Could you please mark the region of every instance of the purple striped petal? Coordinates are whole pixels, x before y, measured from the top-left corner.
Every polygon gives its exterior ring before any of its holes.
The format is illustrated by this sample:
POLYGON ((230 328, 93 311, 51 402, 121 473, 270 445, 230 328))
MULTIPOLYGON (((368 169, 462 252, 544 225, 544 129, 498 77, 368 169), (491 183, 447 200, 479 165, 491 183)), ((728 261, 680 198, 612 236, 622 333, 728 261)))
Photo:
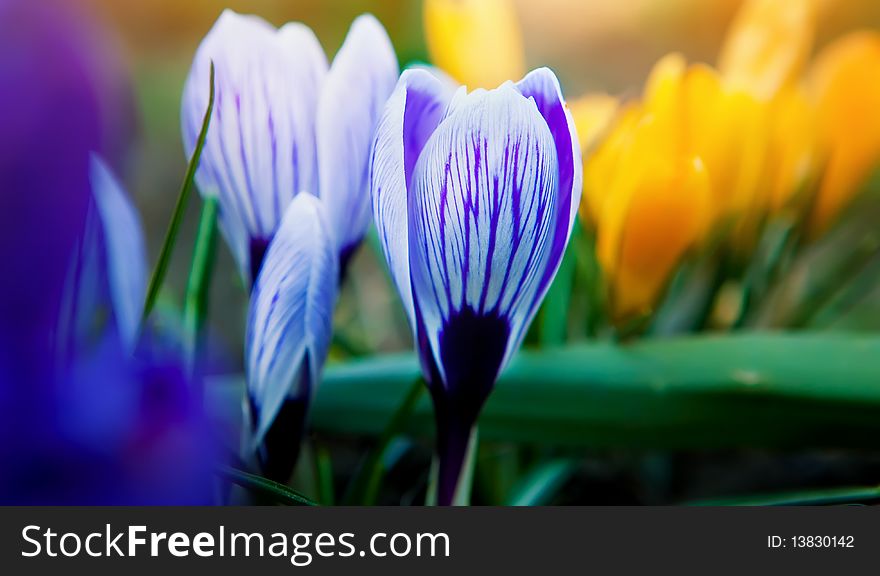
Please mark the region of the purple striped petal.
POLYGON ((300 194, 292 201, 274 238, 269 246, 264 263, 253 290, 249 309, 245 351, 248 393, 254 412, 254 446, 260 444, 287 400, 308 402, 317 384, 329 347, 332 330, 332 315, 337 293, 338 263, 334 241, 321 200, 309 194, 300 194))
POLYGON ((382 25, 372 15, 362 15, 355 20, 329 71, 318 106, 317 133, 320 185, 320 195, 325 204, 332 229, 336 232, 338 249, 344 262, 360 242, 370 222, 370 205, 368 177, 368 164, 376 127, 387 99, 394 89, 399 73, 396 57, 390 41, 382 25))
POLYGON ((550 130, 555 144, 559 166, 557 207, 558 213, 549 264, 543 274, 532 314, 536 312, 541 300, 546 293, 559 267, 573 227, 582 191, 583 168, 579 142, 572 116, 565 103, 558 80, 553 72, 547 68, 541 68, 530 72, 516 87, 525 97, 533 99, 550 130))
POLYGON ((386 260, 414 330, 415 322, 411 289, 409 260, 407 198, 414 168, 425 145, 442 119, 452 93, 452 87, 423 69, 411 69, 403 72, 393 93, 389 99, 377 128, 370 168, 370 183, 374 217, 386 260))
POLYGON ((454 108, 431 136, 415 168, 409 203, 409 246, 412 287, 418 327, 418 339, 424 364, 434 368, 445 389, 455 395, 456 389, 475 388, 473 396, 487 395, 499 372, 523 338, 552 248, 558 205, 556 148, 551 132, 532 100, 524 98, 510 83, 498 89, 457 96, 454 108))
POLYGON ((101 158, 93 156, 91 162, 91 180, 94 199, 102 229, 103 247, 105 251, 106 275, 117 330, 126 350, 133 351, 146 292, 147 274, 145 239, 140 219, 136 209, 116 178, 101 158))
POLYGON ((291 23, 277 30, 259 17, 239 15, 226 9, 200 45, 184 90, 182 105, 182 131, 187 156, 192 154, 208 102, 210 62, 214 62, 216 75, 215 107, 197 178, 198 185, 203 194, 218 196, 221 208, 220 225, 245 278, 250 275, 252 244, 265 244, 272 238, 291 199, 300 192, 318 193, 318 180, 315 126, 319 94, 327 69, 326 57, 313 32, 302 24, 291 23))

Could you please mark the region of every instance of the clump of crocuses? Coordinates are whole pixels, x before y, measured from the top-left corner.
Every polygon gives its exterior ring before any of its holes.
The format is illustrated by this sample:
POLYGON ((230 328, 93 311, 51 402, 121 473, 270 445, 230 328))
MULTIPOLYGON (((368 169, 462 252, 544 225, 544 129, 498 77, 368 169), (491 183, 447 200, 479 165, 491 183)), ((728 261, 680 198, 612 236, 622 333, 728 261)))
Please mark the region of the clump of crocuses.
POLYGON ((250 447, 255 451, 264 474, 283 483, 289 476, 295 463, 309 405, 329 348, 337 286, 353 253, 359 245, 371 221, 368 178, 369 153, 379 115, 398 78, 398 62, 383 26, 369 14, 357 18, 331 66, 313 32, 301 23, 288 23, 278 30, 257 16, 243 16, 226 10, 199 47, 184 93, 182 108, 183 139, 187 153, 194 152, 202 116, 209 99, 209 74, 212 62, 216 72, 216 101, 196 183, 203 194, 219 198, 221 227, 246 283, 253 284, 246 341, 247 403, 253 436, 250 447))

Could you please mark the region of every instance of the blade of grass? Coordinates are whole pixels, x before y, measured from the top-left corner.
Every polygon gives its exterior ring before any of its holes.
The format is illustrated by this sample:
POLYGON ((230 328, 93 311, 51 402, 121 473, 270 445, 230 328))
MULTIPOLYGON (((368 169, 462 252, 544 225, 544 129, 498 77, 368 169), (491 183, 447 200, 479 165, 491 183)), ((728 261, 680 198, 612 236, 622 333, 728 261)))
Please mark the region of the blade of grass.
POLYGON ((754 305, 765 298, 771 287, 777 280, 787 257, 796 246, 799 240, 797 222, 791 221, 779 221, 770 224, 762 237, 755 255, 752 259, 746 274, 742 289, 740 311, 730 329, 740 329, 745 327, 750 318, 754 305))
POLYGON ((164 281, 191 191, 194 185, 195 174, 199 164, 214 106, 215 85, 214 80, 214 67, 212 62, 210 72, 210 88, 208 105, 195 148, 189 163, 163 243, 158 260, 148 285, 141 323, 142 329, 153 308, 160 289, 164 281))
POLYGON ((823 278, 817 280, 808 292, 802 303, 792 314, 787 324, 789 328, 796 329, 803 328, 809 325, 815 316, 827 305, 832 302, 835 296, 862 273, 869 266, 880 249, 880 235, 870 234, 847 254, 843 255, 838 266, 823 278))
POLYGON ((223 466, 218 469, 218 474, 222 477, 259 495, 264 496, 277 503, 295 506, 316 506, 316 503, 288 487, 277 482, 227 466, 223 466))
POLYGON ((575 465, 569 460, 554 460, 539 465, 518 483, 508 503, 511 506, 538 506, 548 504, 556 493, 572 475, 575 465))
POLYGON ((191 371, 196 364, 205 320, 207 315, 210 286, 210 281, 213 270, 216 242, 216 226, 218 203, 216 197, 209 197, 204 200, 199 224, 186 291, 184 309, 184 322, 187 351, 186 357, 191 371))
POLYGON ((880 502, 880 486, 870 486, 868 487, 849 487, 801 491, 779 494, 772 494, 697 501, 690 504, 697 506, 816 506, 827 505, 864 504, 880 502))
POLYGON ((356 504, 373 505, 376 500, 384 471, 384 456, 388 446, 394 437, 398 435, 405 426, 424 391, 426 386, 422 378, 415 378, 409 388, 404 399, 394 412, 376 443, 370 451, 362 465, 351 482, 344 501, 349 504, 356 504))

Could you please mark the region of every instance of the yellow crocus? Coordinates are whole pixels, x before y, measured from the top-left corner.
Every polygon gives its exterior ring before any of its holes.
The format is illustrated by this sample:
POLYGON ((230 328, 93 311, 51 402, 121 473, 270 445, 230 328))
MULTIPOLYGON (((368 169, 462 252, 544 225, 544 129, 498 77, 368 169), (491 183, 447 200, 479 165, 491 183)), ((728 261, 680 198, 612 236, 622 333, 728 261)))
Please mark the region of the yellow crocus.
MULTIPOLYGON (((821 167, 813 105, 803 89, 801 80, 813 47, 818 14, 823 6, 822 0, 745 0, 728 31, 718 62, 719 75, 728 93, 747 93, 756 99, 738 97, 739 121, 748 122, 746 127, 741 126, 734 132, 741 136, 751 133, 747 140, 745 156, 738 162, 739 182, 731 198, 734 212, 745 212, 739 227, 739 243, 748 249, 759 232, 759 227, 764 218, 792 206, 794 198, 803 199, 804 195, 798 195, 816 176, 821 167)), ((728 178, 716 170, 712 172, 716 178, 728 178)))
MULTIPOLYGON (((641 111, 637 105, 629 104, 619 111, 604 137, 594 144, 592 148, 581 139, 581 145, 584 156, 584 186, 581 204, 581 218, 593 227, 597 227, 604 212, 604 203, 610 197, 608 182, 627 167, 622 165, 625 150, 630 147, 634 127, 641 120, 641 111)), ((580 138, 581 126, 576 126, 580 138)))
POLYGON ((880 35, 873 32, 856 32, 842 38, 826 48, 817 59, 809 77, 809 84, 817 103, 819 130, 829 154, 826 168, 815 203, 810 223, 810 231, 815 236, 827 230, 864 184, 880 158, 880 35))
POLYGON ((745 0, 729 30, 721 51, 718 64, 719 72, 733 88, 749 91, 761 98, 771 99, 782 90, 798 81, 810 56, 814 39, 817 7, 814 0, 745 0))
POLYGON ((525 60, 520 27, 515 8, 511 0, 424 0, 423 15, 427 43, 432 62, 459 82, 471 88, 493 88, 508 80, 517 80, 525 74, 525 60))
MULTIPOLYGON (((666 125, 655 117, 631 108, 593 158, 588 162, 587 175, 594 185, 601 182, 604 200, 596 206, 597 256, 607 279, 612 320, 619 325, 648 314, 653 310, 678 264, 686 253, 701 242, 709 228, 711 199, 709 178, 702 161, 667 145, 669 137, 666 125)), ((581 207, 589 211, 589 201, 581 207)))
POLYGON ((644 94, 644 105, 647 112, 655 116, 658 122, 665 123, 667 138, 665 145, 677 148, 681 155, 700 158, 705 165, 711 178, 713 199, 711 210, 715 219, 740 222, 751 218, 756 202, 764 164, 768 112, 762 102, 747 92, 728 86, 716 71, 705 65, 688 66, 682 55, 672 54, 660 60, 649 77, 644 94))
POLYGON ((619 107, 618 98, 602 93, 591 93, 568 103, 577 131, 581 147, 585 151, 593 149, 595 145, 606 133, 619 107))
POLYGON ((788 209, 800 212, 805 200, 809 199, 807 193, 811 193, 823 164, 824 155, 820 143, 816 118, 816 107, 803 87, 794 87, 783 91, 774 100, 771 108, 765 177, 766 189, 766 207, 772 215, 788 209))

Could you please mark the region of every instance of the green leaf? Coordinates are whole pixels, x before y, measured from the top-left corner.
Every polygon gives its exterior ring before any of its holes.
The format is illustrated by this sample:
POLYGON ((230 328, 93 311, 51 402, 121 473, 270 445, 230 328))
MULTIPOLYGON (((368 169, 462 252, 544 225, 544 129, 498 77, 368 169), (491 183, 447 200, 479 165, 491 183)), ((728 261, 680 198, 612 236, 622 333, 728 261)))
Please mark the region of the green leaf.
POLYGON ((195 174, 199 164, 214 106, 215 85, 214 80, 214 67, 212 62, 210 72, 210 91, 208 106, 203 121, 200 133, 176 202, 173 214, 161 248, 159 258, 155 267, 148 286, 141 324, 142 328, 153 309, 160 289, 164 281, 187 205, 194 183, 195 174))
MULTIPOLYGON (((680 449, 732 447, 792 448, 803 447, 875 447, 880 425, 880 337, 869 335, 741 333, 720 335, 646 340, 622 347, 607 343, 586 344, 538 352, 520 352, 501 378, 483 410, 479 423, 482 439, 569 446, 680 449)), ((319 431, 360 435, 380 435, 420 369, 417 360, 411 353, 328 365, 313 406, 312 425, 319 431)), ((433 434, 432 407, 427 397, 417 403, 405 431, 426 437, 433 434)))
POLYGON ((778 494, 756 495, 731 498, 698 501, 691 504, 698 506, 809 506, 855 504, 860 503, 864 504, 880 502, 880 485, 871 487, 850 487, 801 491, 778 494))
POLYGON ((299 493, 284 485, 274 481, 227 466, 223 466, 218 469, 218 474, 226 479, 255 493, 266 497, 280 504, 296 506, 316 506, 317 504, 299 493))
POLYGON ((833 269, 827 271, 825 275, 810 285, 804 298, 800 305, 791 315, 787 323, 788 328, 797 329, 809 326, 814 317, 827 305, 833 302, 835 296, 851 282, 859 277, 871 264, 880 249, 880 237, 875 234, 868 234, 846 254, 841 255, 833 269))
MULTIPOLYGON (((568 325, 568 315, 576 272, 575 249, 571 248, 566 251, 554 280, 547 294, 541 309, 540 320, 540 347, 554 347, 563 345, 567 339, 568 325)), ((581 234, 580 226, 577 222, 572 234, 572 243, 579 243, 581 234)))
POLYGON ((334 493, 333 470, 331 455, 328 449, 322 446, 318 446, 315 451, 315 465, 319 498, 320 502, 327 506, 332 506, 335 500, 334 493))
POLYGON ((542 464, 538 466, 518 483, 508 503, 511 506, 536 506, 548 504, 556 493, 571 476, 576 466, 570 460, 554 460, 542 464))
POLYGON ((184 323, 187 348, 187 357, 192 368, 195 363, 204 323, 207 313, 210 283, 213 267, 216 243, 216 227, 218 204, 216 197, 207 197, 203 204, 190 270, 185 297, 184 312, 184 323))
POLYGON ((423 379, 419 377, 413 380, 403 400, 395 410, 384 429, 350 484, 345 500, 349 504, 358 504, 371 505, 376 502, 384 470, 384 455, 390 443, 401 431, 405 426, 418 402, 426 388, 423 379))

